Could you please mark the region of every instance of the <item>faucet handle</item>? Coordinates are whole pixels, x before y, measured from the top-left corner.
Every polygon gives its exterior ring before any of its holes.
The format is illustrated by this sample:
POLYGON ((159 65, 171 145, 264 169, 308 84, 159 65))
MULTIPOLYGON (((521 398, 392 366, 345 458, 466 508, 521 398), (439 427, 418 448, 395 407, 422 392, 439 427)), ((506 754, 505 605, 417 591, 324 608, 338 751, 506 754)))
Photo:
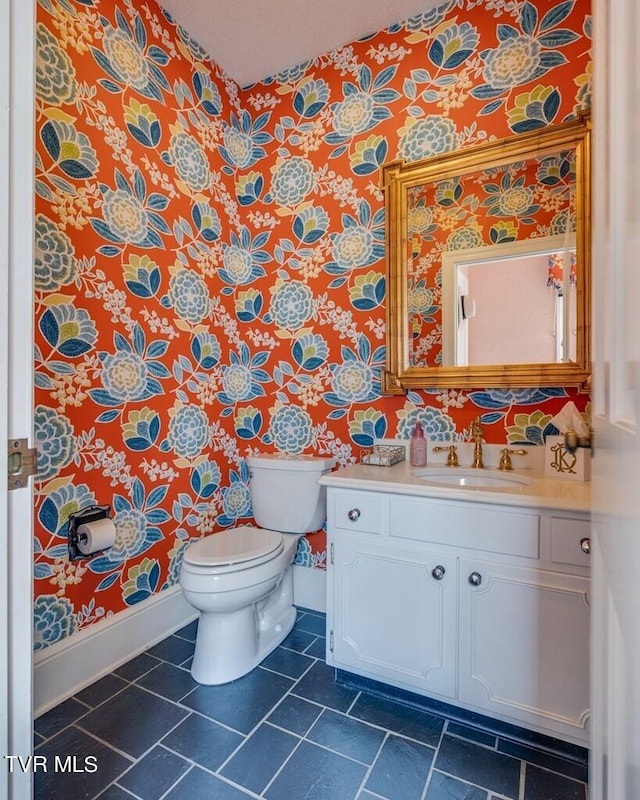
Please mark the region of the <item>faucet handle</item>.
POLYGON ((437 446, 433 447, 433 452, 443 452, 448 451, 447 464, 448 467, 458 467, 458 459, 457 454, 456 445, 450 445, 448 446, 437 446))
POLYGON ((517 449, 503 448, 501 458, 499 464, 498 469, 502 471, 510 471, 513 469, 511 459, 511 454, 518 455, 526 455, 527 451, 524 449, 517 449))

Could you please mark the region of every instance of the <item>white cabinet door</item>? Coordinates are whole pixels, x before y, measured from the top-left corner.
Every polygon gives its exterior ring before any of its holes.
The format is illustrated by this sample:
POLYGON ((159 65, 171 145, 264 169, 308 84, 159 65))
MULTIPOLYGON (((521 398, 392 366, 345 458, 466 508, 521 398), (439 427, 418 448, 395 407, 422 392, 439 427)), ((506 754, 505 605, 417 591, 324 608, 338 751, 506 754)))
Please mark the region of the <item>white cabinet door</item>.
POLYGON ((586 727, 589 715, 589 579, 536 569, 464 559, 460 561, 460 628, 459 699, 462 703, 539 728, 543 726, 552 731, 583 741, 587 740, 586 727))
POLYGON ((390 549, 377 541, 337 535, 334 540, 333 587, 333 650, 329 661, 337 666, 400 686, 448 698, 455 698, 457 564, 455 558, 443 557, 429 551, 404 548, 396 544, 390 549))

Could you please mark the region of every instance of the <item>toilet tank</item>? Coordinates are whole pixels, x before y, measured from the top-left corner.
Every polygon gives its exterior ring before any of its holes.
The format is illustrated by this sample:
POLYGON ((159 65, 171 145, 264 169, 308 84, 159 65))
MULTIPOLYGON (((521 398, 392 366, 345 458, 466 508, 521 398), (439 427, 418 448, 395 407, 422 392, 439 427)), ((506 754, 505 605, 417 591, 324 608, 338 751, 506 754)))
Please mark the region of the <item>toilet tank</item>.
POLYGON ((254 517, 259 527, 281 532, 302 533, 316 531, 323 526, 326 516, 326 489, 318 483, 319 478, 333 467, 335 462, 333 458, 302 455, 273 454, 249 456, 246 461, 251 474, 250 489, 254 517))

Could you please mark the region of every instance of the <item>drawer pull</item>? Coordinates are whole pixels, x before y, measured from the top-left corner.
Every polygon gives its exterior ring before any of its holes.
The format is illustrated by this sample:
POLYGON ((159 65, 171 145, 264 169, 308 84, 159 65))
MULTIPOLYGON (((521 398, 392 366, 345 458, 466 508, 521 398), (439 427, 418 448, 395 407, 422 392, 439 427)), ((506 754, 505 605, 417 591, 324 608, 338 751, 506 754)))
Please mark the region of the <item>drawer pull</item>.
POLYGON ((438 581, 443 579, 446 571, 443 565, 438 565, 433 568, 431 573, 433 578, 438 581))
POLYGON ((349 519, 350 520, 355 522, 359 519, 361 515, 361 512, 359 508, 354 508, 349 510, 347 515, 349 519))
POLYGON ((591 548, 591 541, 589 537, 585 537, 580 540, 580 546, 582 551, 586 554, 590 554, 591 548))
POLYGON ((479 586, 482 582, 482 577, 480 573, 476 572, 472 572, 468 578, 469 583, 474 586, 479 586))

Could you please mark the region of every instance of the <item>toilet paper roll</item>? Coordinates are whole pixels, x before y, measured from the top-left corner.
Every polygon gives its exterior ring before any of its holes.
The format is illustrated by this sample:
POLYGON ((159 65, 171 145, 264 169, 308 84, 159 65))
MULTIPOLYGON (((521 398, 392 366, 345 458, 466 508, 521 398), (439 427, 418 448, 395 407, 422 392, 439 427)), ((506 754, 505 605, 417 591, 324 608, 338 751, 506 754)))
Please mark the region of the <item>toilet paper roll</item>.
POLYGON ((112 520, 108 518, 104 518, 88 523, 84 523, 78 526, 77 530, 78 540, 78 550, 83 554, 90 554, 103 549, 110 547, 115 543, 116 535, 116 528, 112 520))

